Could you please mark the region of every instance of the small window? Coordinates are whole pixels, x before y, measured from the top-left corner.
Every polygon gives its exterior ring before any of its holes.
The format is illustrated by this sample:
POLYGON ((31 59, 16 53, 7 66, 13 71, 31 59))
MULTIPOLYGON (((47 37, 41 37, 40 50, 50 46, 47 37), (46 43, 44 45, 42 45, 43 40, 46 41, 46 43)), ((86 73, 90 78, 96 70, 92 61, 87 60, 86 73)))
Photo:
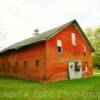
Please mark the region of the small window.
POLYGON ((35 65, 37 67, 39 67, 39 60, 36 60, 35 65))
POLYGON ((16 62, 16 67, 18 67, 18 62, 16 62))
POLYGON ((80 71, 81 66, 79 62, 75 62, 75 70, 76 72, 80 71))
POLYGON ((5 70, 5 64, 2 64, 2 69, 5 70))
POLYGON ((72 45, 76 46, 76 38, 75 33, 72 33, 72 45))
POLYGON ((88 66, 86 65, 85 71, 88 72, 88 66))
POLYGON ((86 47, 84 47, 84 56, 86 56, 86 47))
POLYGON ((7 67, 10 67, 12 65, 9 63, 8 62, 7 67))
POLYGON ((11 63, 8 62, 7 65, 7 71, 10 72, 11 63))
POLYGON ((62 52, 62 44, 61 40, 57 40, 57 50, 58 54, 61 54, 62 52))
POLYGON ((28 62, 26 61, 24 61, 24 67, 27 68, 28 66, 28 62))

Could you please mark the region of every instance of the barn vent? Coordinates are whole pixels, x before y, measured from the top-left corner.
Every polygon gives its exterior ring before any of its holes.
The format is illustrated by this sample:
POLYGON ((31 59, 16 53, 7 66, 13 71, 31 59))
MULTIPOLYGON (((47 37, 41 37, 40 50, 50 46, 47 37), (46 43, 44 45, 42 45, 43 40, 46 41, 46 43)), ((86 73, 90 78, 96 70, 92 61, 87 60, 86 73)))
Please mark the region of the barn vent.
POLYGON ((34 29, 34 35, 39 35, 39 30, 36 26, 36 29, 34 29))

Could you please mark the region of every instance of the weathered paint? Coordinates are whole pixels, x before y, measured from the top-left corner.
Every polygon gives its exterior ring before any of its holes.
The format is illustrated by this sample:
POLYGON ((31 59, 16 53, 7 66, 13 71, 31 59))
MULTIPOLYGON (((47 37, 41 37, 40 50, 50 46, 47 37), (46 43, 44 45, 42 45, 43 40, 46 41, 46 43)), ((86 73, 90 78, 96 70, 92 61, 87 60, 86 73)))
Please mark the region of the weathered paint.
POLYGON ((78 30, 76 29, 74 25, 70 25, 70 26, 66 28, 62 31, 57 34, 53 37, 43 42, 38 43, 30 45, 29 45, 18 50, 5 52, 5 53, 0 55, 0 74, 3 75, 8 75, 16 77, 20 77, 25 79, 37 81, 48 81, 48 82, 52 81, 63 80, 68 79, 68 65, 69 61, 81 61, 82 63, 82 77, 92 77, 92 67, 91 54, 91 50, 80 34, 78 30), (62 54, 57 54, 57 40, 61 40, 62 42, 62 54), (72 46, 71 33, 74 32, 76 36, 76 46, 72 46), (39 68, 35 66, 35 62, 38 59, 40 62, 39 68), (86 46, 87 53, 86 57, 84 57, 84 46, 86 46), (26 69, 24 66, 24 61, 28 61, 28 65, 26 69), (85 72, 85 64, 88 64, 88 72, 85 72), (9 69, 7 65, 9 61, 11 65, 9 69), (6 63, 6 69, 2 68, 4 63, 5 65, 6 63), (16 62, 18 62, 18 66, 16 66, 16 62))

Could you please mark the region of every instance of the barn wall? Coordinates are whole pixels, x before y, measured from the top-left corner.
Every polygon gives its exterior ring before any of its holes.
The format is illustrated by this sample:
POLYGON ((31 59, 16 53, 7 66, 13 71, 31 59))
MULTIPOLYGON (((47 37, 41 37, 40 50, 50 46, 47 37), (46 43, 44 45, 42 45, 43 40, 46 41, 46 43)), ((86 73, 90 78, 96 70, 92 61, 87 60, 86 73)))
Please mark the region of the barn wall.
POLYGON ((91 55, 91 51, 89 47, 83 39, 78 31, 75 27, 74 25, 70 25, 70 26, 66 28, 62 31, 57 34, 53 37, 49 39, 45 42, 37 43, 33 45, 30 45, 21 49, 14 51, 10 51, 0 55, 0 74, 9 76, 8 75, 12 76, 19 77, 26 79, 37 81, 50 81, 63 80, 68 79, 68 62, 73 60, 76 61, 81 61, 82 63, 82 77, 91 77, 92 75, 92 66, 91 55), (62 54, 57 54, 57 40, 61 40, 62 42, 62 54), (77 42, 76 46, 74 46, 72 45, 71 34, 72 32, 75 33, 77 42), (87 55, 88 56, 84 57, 84 46, 88 47, 87 48, 87 55), (35 66, 35 62, 38 59, 40 62, 39 68, 35 66), (88 64, 88 72, 86 73, 85 69, 85 65, 88 64), (27 61, 27 66, 24 65, 24 62, 27 61))
POLYGON ((42 43, 33 44, 35 45, 30 45, 21 49, 17 50, 18 51, 13 51, 0 55, 0 74, 5 75, 15 76, 24 78, 25 79, 33 80, 42 81, 45 73, 44 71, 46 70, 44 70, 45 64, 45 42, 40 42, 42 43), (36 67, 36 63, 35 65, 37 58, 39 61, 39 67, 36 67), (26 60, 27 64, 24 64, 26 60))
POLYGON ((91 51, 90 49, 79 33, 77 29, 76 29, 74 25, 72 25, 70 26, 57 34, 52 38, 47 41, 46 44, 46 69, 47 77, 47 81, 51 81, 60 80, 68 79, 68 62, 72 60, 79 61, 83 62, 82 63, 82 77, 92 76, 92 70, 91 55, 91 51), (62 42, 62 54, 57 54, 57 40, 61 40, 62 42), (76 36, 76 40, 77 42, 76 46, 73 46, 72 44, 71 37, 71 33, 74 32, 76 36), (84 46, 86 46, 87 50, 87 55, 88 56, 84 57, 84 46), (85 68, 85 64, 88 63, 88 73, 86 73, 85 68))

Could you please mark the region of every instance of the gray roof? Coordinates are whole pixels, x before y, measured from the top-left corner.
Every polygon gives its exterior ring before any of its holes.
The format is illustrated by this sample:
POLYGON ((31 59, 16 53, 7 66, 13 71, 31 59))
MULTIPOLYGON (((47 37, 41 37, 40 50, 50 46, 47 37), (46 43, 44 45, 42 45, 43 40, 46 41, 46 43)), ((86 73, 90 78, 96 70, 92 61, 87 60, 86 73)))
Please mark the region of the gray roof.
MULTIPOLYGON (((52 37, 59 32, 73 23, 77 23, 77 24, 81 30, 83 35, 84 33, 83 32, 79 25, 78 24, 76 20, 73 20, 65 24, 58 27, 57 27, 45 32, 34 36, 24 40, 16 43, 2 50, 1 53, 5 52, 9 50, 18 49, 24 46, 25 46, 38 42, 44 41, 52 37)), ((85 38, 89 44, 89 45, 92 49, 93 52, 94 50, 92 46, 88 40, 85 35, 84 35, 85 37, 85 38)))

